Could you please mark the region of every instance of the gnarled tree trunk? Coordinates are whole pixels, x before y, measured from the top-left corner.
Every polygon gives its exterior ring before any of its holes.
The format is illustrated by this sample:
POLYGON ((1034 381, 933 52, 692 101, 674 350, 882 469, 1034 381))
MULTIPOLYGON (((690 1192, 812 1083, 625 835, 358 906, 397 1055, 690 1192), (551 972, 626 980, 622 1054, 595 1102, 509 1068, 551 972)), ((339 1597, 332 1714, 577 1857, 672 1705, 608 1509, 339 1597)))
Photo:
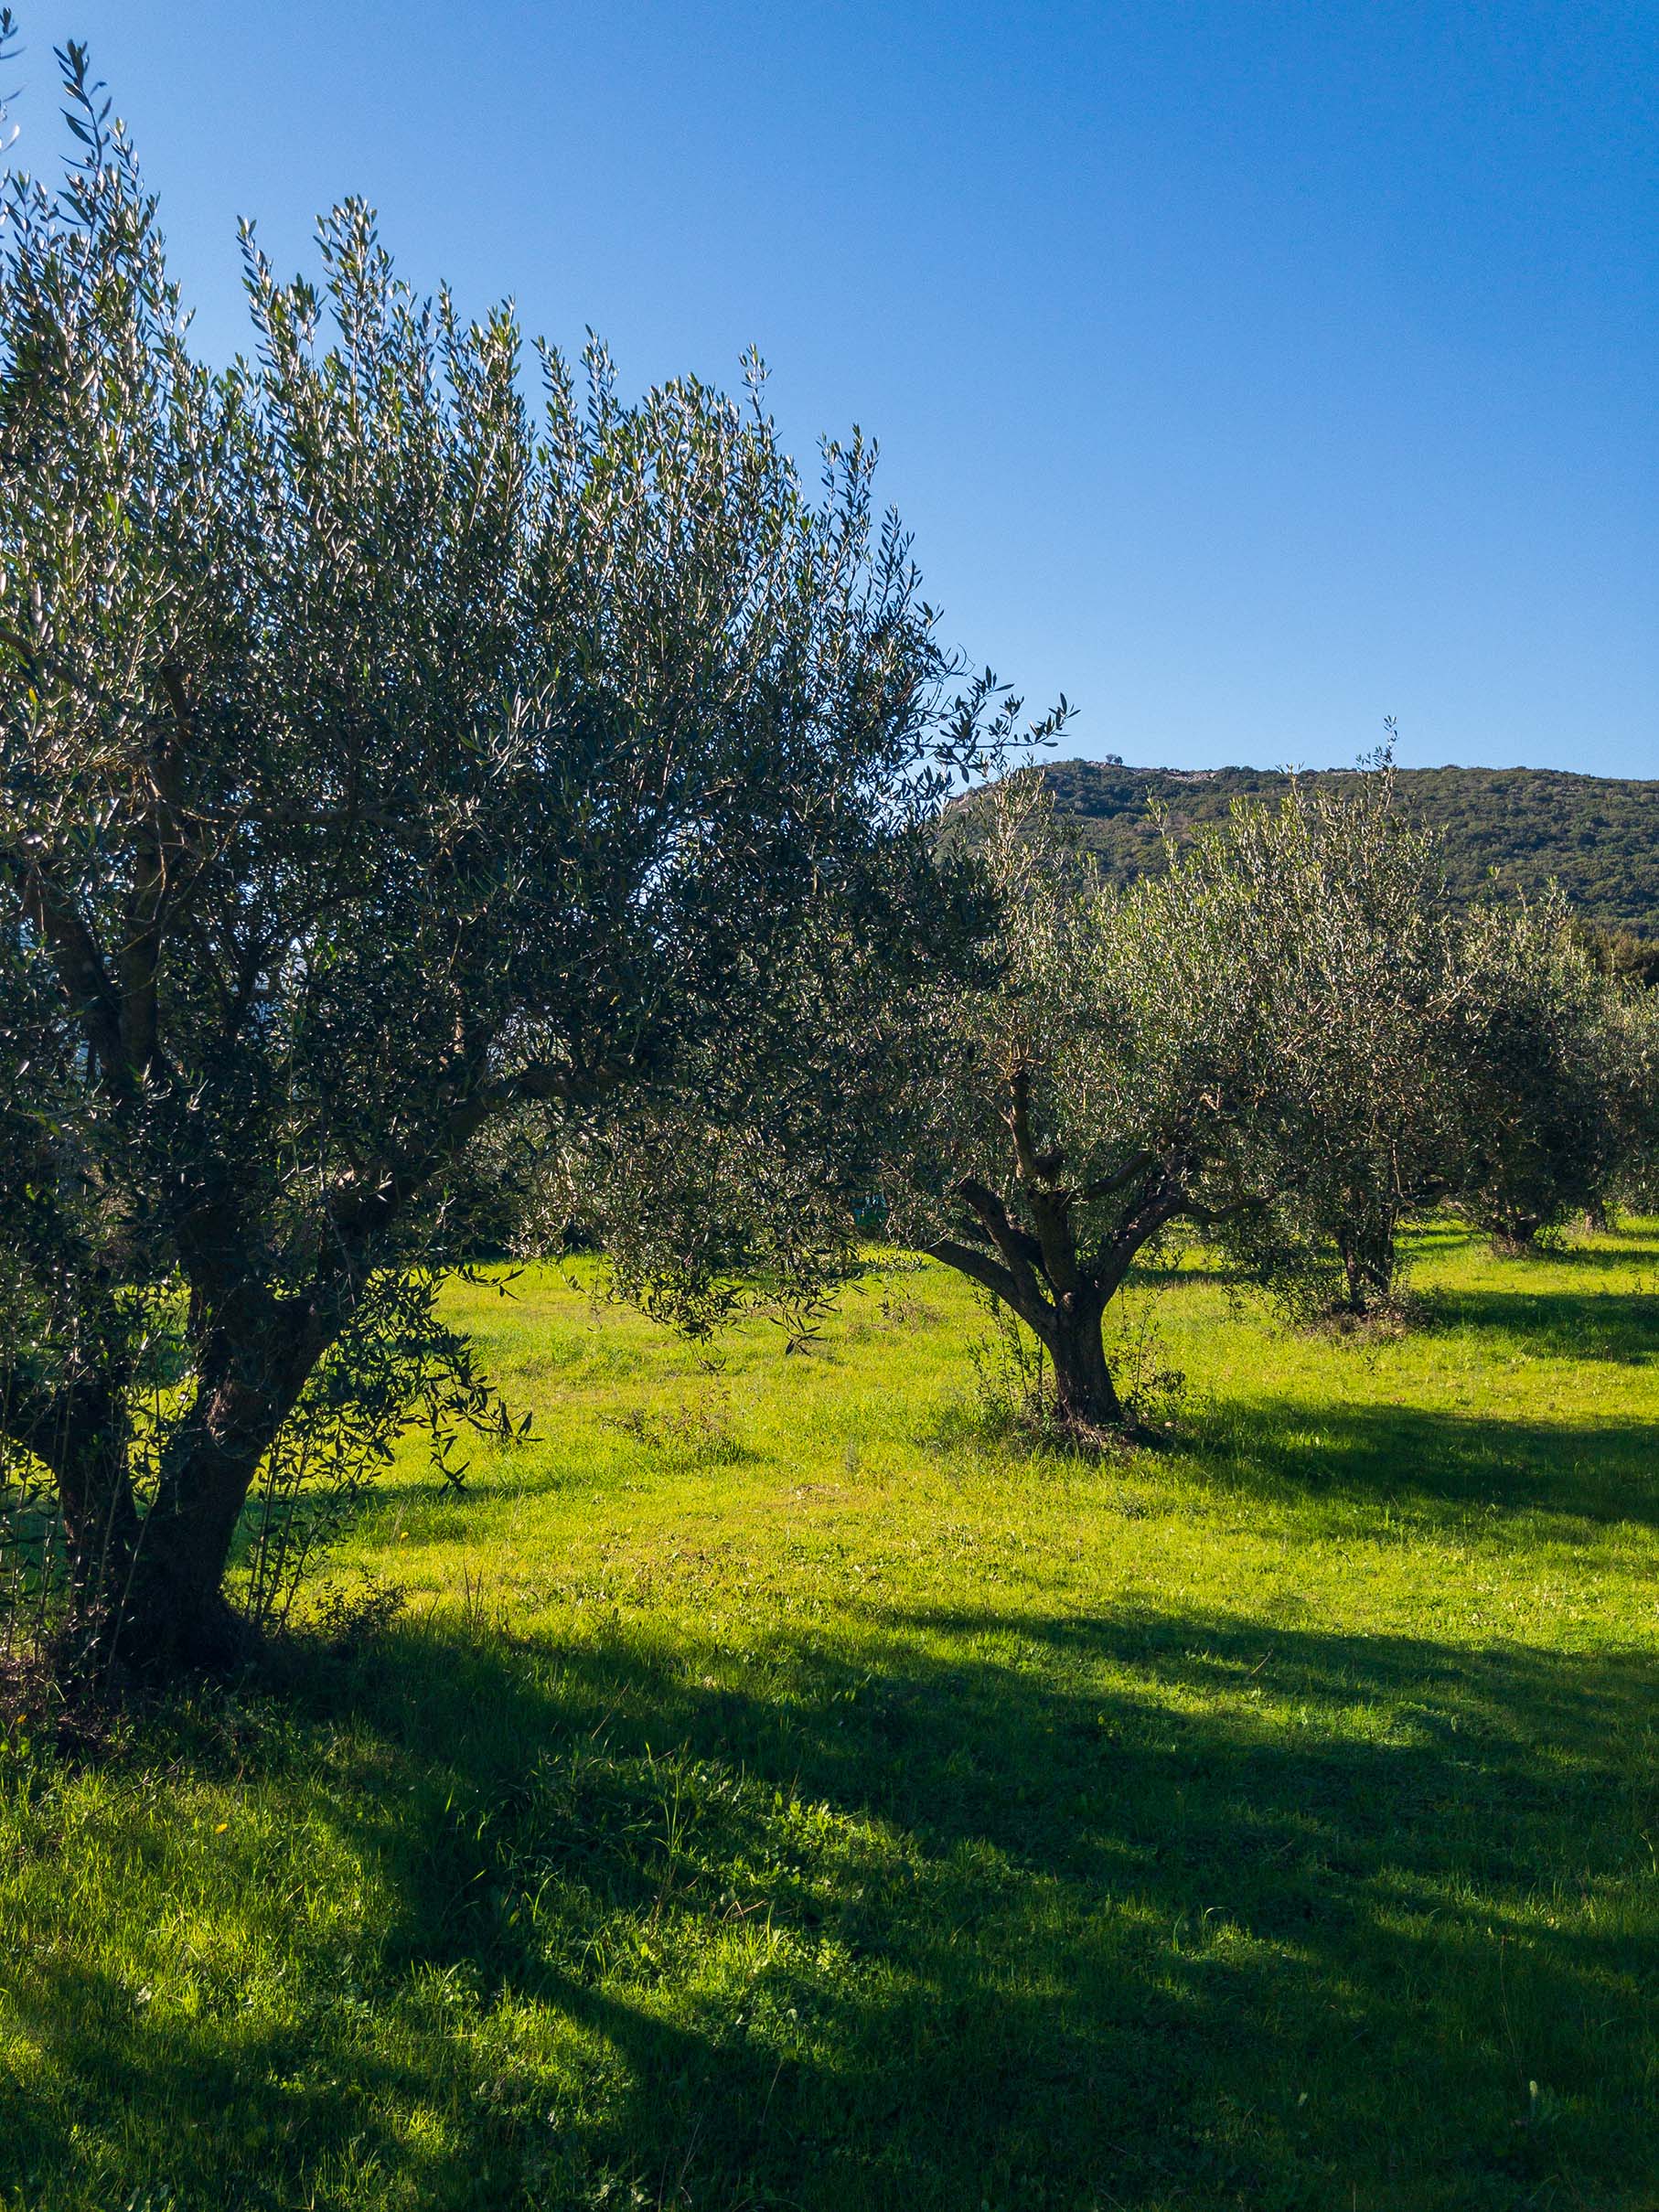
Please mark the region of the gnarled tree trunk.
POLYGON ((133 1678, 159 1679, 180 1671, 223 1672, 248 1653, 251 1640, 246 1622, 226 1596, 224 1581, 240 1516, 259 1467, 289 1416, 332 1330, 314 1305, 278 1301, 259 1289, 212 1300, 192 1298, 190 1325, 198 1384, 190 1408, 164 1441, 153 1497, 144 1511, 134 1490, 135 1409, 123 1376, 99 1376, 69 1386, 22 1440, 49 1466, 56 1480, 70 1574, 70 1607, 58 1658, 65 1683, 89 1687, 133 1678))
POLYGON ((191 1413, 167 1442, 153 1505, 144 1519, 131 1586, 123 1610, 122 1633, 130 1665, 164 1672, 181 1667, 221 1670, 247 1652, 247 1627, 223 1593, 224 1579, 239 1519, 260 1465, 287 1419, 333 1330, 312 1306, 273 1298, 263 1287, 237 1286, 219 1303, 208 1305, 198 1361, 198 1384, 191 1413))
POLYGON ((1128 1424, 1105 1354, 1103 1330, 1105 1302, 1092 1288, 1079 1288, 1065 1294, 1044 1317, 1038 1332, 1054 1369, 1057 1414, 1065 1426, 1090 1429, 1113 1429, 1128 1424))

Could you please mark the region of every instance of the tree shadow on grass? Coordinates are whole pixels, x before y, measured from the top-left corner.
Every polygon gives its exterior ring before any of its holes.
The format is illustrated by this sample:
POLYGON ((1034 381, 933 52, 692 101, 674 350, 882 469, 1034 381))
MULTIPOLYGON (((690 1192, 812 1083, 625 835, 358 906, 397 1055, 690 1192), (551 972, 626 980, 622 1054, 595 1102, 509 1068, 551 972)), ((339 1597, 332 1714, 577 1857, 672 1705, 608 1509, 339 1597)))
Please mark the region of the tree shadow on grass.
MULTIPOLYGON (((1529 1274, 1551 1266, 1587 1274, 1651 1268, 1659 1258, 1659 1247, 1651 1233, 1617 1233, 1583 1240, 1543 1245, 1518 1254, 1493 1255, 1515 1271, 1517 1279, 1524 1282, 1529 1274)), ((1491 1242, 1468 1231, 1461 1241, 1473 1248, 1491 1242)))
POLYGON ((1227 1408, 1199 1429, 1205 1474, 1219 1485, 1257 1498, 1280 1500, 1316 1520, 1322 1509, 1365 1534, 1375 1534, 1374 1508, 1389 1507, 1396 1534, 1401 1523, 1467 1534, 1476 1529, 1493 1541, 1533 1544, 1544 1532, 1568 1541, 1609 1525, 1659 1526, 1659 1461, 1654 1424, 1635 1419, 1582 1423, 1515 1420, 1385 1405, 1309 1405, 1293 1401, 1263 1400, 1227 1408), (1540 1516, 1559 1524, 1552 1533, 1540 1531, 1540 1516))
POLYGON ((1437 1287, 1419 1295, 1424 1327, 1436 1331, 1478 1329, 1507 1335, 1535 1353, 1568 1360, 1590 1359, 1641 1364, 1659 1353, 1659 1287, 1618 1293, 1517 1288, 1467 1289, 1437 1287))
POLYGON ((39 2057, 0 2092, 0 2128, 37 2206, 211 2203, 747 2207, 830 2212, 1353 2206, 1393 2212, 1637 2204, 1659 2159, 1645 1993, 1659 1961, 1652 1890, 1654 1660, 1311 1633, 1191 1610, 1084 1616, 939 1608, 877 1613, 735 1645, 712 1623, 671 1647, 615 1619, 583 1639, 524 1643, 406 1627, 343 1679, 319 1672, 264 1751, 267 1787, 292 1767, 297 1819, 326 1822, 384 1913, 351 1976, 299 1991, 283 2028, 239 2036, 233 2012, 155 2026, 64 1945, 27 1966, 22 2013, 39 2057), (306 1796, 317 1745, 345 1731, 359 1764, 306 1796))

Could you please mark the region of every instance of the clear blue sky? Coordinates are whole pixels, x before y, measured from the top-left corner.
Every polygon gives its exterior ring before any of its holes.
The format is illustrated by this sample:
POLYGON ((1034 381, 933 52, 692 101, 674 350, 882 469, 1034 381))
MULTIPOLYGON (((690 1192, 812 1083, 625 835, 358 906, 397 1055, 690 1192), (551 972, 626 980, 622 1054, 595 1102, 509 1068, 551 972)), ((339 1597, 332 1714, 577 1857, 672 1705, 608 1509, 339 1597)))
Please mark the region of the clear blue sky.
POLYGON ((688 369, 727 381, 751 339, 772 364, 774 402, 797 452, 856 420, 882 442, 885 494, 904 513, 950 635, 1042 702, 1064 687, 1082 709, 1066 749, 1180 765, 1346 762, 1400 718, 1403 758, 1659 775, 1659 7, 1653 0, 1135 0, 1073 6, 473 1, 294 0, 286 6, 23 0, 19 157, 38 169, 57 149, 51 44, 84 35, 137 136, 205 347, 228 353, 241 329, 234 218, 252 213, 282 268, 300 265, 316 210, 353 190, 372 198, 406 273, 423 286, 446 276, 470 309, 511 292, 528 326, 573 347, 589 323, 606 336, 630 385, 688 369))

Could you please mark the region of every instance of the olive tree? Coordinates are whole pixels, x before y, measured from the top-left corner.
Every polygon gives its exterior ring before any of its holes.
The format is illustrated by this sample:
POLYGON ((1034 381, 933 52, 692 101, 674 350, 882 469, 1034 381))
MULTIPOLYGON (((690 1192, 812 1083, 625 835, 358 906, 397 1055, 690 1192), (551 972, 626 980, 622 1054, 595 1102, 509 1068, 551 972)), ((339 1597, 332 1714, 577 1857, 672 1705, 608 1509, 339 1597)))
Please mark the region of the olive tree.
POLYGON ((912 994, 907 1029, 893 1053, 885 1185, 891 1234, 962 1272, 1011 1309, 1038 1339, 1053 1365, 1059 1416, 1086 1429, 1130 1426, 1105 1353, 1102 1320, 1137 1259, 1173 1223, 1216 1232, 1262 1215, 1298 1180, 1316 1133, 1317 1090, 1309 1074, 1330 1016, 1330 978, 1321 974, 1303 879, 1291 866, 1301 833, 1295 798, 1276 814, 1252 807, 1169 856, 1168 870, 1121 896, 1099 888, 1078 856, 1066 852, 1032 782, 1012 777, 995 788, 980 847, 1001 900, 995 981, 978 991, 912 994))
POLYGON ((1241 863, 1251 871, 1263 896, 1295 911, 1300 972, 1322 1017, 1302 1066, 1310 1135, 1297 1174, 1277 1208, 1265 1247, 1271 1265, 1297 1301, 1360 1317, 1388 1298, 1394 1288, 1401 1217, 1443 1194, 1454 1166, 1459 1089, 1454 1015, 1461 989, 1456 920, 1447 902, 1436 841, 1395 810, 1392 764, 1386 756, 1335 786, 1300 790, 1277 817, 1242 817, 1234 829, 1241 863), (1285 1232, 1305 1240, 1305 1266, 1286 1271, 1285 1232))
POLYGON ((1459 1137, 1453 1191, 1463 1210, 1509 1251, 1524 1252, 1574 1214, 1599 1209, 1613 1191, 1626 1159, 1642 1148, 1652 1056, 1648 1027, 1624 987, 1600 971, 1575 929, 1565 900, 1554 892, 1535 903, 1486 905, 1472 912, 1463 932, 1459 961, 1462 971, 1453 1043, 1459 1137))
POLYGON ((1613 1009, 1620 1081, 1617 1095, 1617 1163, 1602 1204, 1591 1212, 1605 1217, 1620 1206, 1648 1214, 1659 1208, 1659 996, 1650 987, 1622 979, 1613 1009))
POLYGON ((198 359, 132 147, 72 46, 61 58, 76 148, 58 190, 14 175, 0 236, 0 1422, 12 1465, 55 1485, 84 1639, 142 1667, 223 1662, 243 1640, 224 1577, 250 1485, 318 1452, 378 1460, 412 1408, 444 1430, 498 1413, 433 1303, 470 1150, 507 1118, 591 1132, 634 1097, 674 1098, 715 1062, 731 1074, 721 1111, 739 1117, 784 1068, 830 1050, 805 984, 781 1004, 774 982, 851 938, 902 977, 944 976, 977 924, 968 870, 940 861, 930 829, 943 790, 1007 730, 988 679, 961 687, 896 525, 872 510, 870 450, 830 444, 815 490, 781 453, 755 369, 744 400, 680 380, 626 404, 596 343, 576 369, 545 345, 528 369, 511 310, 469 324, 445 292, 423 301, 397 277, 365 205, 342 205, 319 225, 320 283, 279 281, 250 229, 242 237, 252 348, 223 370, 198 359))

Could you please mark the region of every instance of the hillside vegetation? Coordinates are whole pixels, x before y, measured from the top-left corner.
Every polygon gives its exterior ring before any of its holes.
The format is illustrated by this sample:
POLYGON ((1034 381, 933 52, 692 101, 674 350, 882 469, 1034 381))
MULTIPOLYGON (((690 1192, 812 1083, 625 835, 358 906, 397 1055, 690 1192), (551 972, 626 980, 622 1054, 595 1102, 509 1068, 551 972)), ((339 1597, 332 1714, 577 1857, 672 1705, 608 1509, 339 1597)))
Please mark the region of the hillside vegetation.
POLYGON ((1140 1277, 1190 1394, 1173 1449, 1097 1459, 1022 1452, 986 1414, 975 1381, 971 1296, 942 1267, 896 1266, 866 1276, 808 1352, 758 1322, 728 1338, 721 1368, 554 1267, 444 1295, 535 1430, 477 1450, 466 1497, 428 1478, 412 1440, 342 1564, 404 1585, 403 1615, 287 1682, 182 1705, 80 1769, 13 1739, 0 1764, 0 2204, 10 2212, 659 2208, 693 2212, 1480 2212, 1649 2207, 1659 2162, 1659 1879, 1653 1638, 1659 1238, 1625 1234, 1518 1264, 1444 1225, 1415 1240, 1423 1326, 1398 1340, 1282 1336, 1206 1267, 1140 1277))
MULTIPOLYGON (((1501 882, 1536 893, 1553 878, 1588 924, 1659 939, 1659 780, 1616 779, 1547 770, 1442 767, 1397 771, 1397 797, 1409 815, 1440 834, 1450 891, 1465 901, 1489 883, 1494 870, 1501 882)), ((1063 814, 1074 819, 1110 878, 1121 883, 1161 864, 1161 847, 1153 810, 1161 807, 1177 830, 1225 818, 1237 796, 1273 797, 1289 784, 1283 772, 1238 767, 1191 772, 1073 760, 1045 764, 1041 772, 1063 814)), ((1350 783, 1354 771, 1325 771, 1301 777, 1310 785, 1350 783)))

